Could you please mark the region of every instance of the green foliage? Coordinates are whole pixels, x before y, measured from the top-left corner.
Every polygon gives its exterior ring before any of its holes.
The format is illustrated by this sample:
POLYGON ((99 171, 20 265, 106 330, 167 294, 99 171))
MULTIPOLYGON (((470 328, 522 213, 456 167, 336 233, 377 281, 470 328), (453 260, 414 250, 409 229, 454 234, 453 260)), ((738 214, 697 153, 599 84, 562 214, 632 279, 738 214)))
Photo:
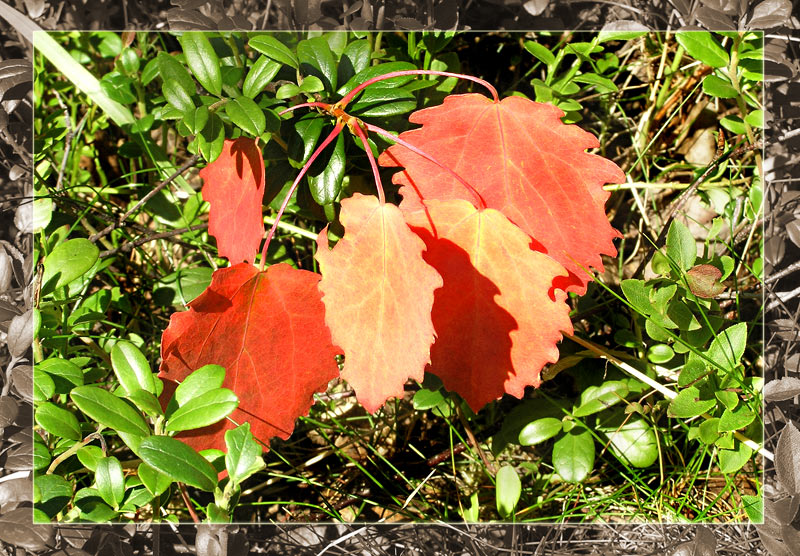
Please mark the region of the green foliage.
MULTIPOLYGON (((751 519, 764 512, 755 499, 736 490, 736 474, 757 471, 755 453, 743 439, 761 441, 761 383, 757 370, 760 334, 746 292, 760 274, 758 221, 763 195, 756 162, 731 158, 712 167, 690 162, 677 148, 696 129, 690 105, 708 100, 722 108, 712 114, 730 135, 720 140, 727 151, 756 142, 764 125, 760 93, 761 34, 678 33, 674 42, 663 34, 481 36, 494 56, 466 55, 475 45, 454 32, 395 34, 295 33, 140 33, 127 45, 114 33, 64 33, 51 35, 67 61, 48 42, 34 66, 36 95, 34 232, 38 259, 44 266, 35 314, 34 453, 37 517, 61 522, 177 518, 168 507, 188 484, 195 511, 208 521, 247 519, 264 508, 241 497, 245 480, 287 481, 263 498, 291 508, 302 518, 371 519, 374 504, 410 519, 487 519, 594 518, 605 510, 587 503, 583 493, 606 481, 623 492, 616 499, 633 516, 665 515, 633 501, 645 498, 660 505, 665 493, 655 485, 693 482, 695 476, 719 473, 751 519), (222 387, 225 369, 211 365, 196 370, 168 397, 153 371, 168 313, 197 297, 219 264, 205 228, 207 209, 195 183, 181 178, 152 197, 144 197, 191 154, 208 163, 219 157, 224 139, 245 135, 260 138, 268 178, 264 204, 276 210, 297 173, 330 129, 331 117, 313 109, 299 118, 280 113, 301 102, 335 102, 362 82, 390 72, 413 69, 480 72, 487 58, 506 92, 556 104, 565 112, 564 122, 582 121, 601 139, 600 151, 619 152, 631 182, 617 188, 608 207, 620 207, 614 224, 623 232, 618 259, 605 262, 613 271, 574 304, 573 323, 609 354, 677 394, 672 400, 566 339, 542 387, 523 401, 502 400, 475 415, 430 375, 412 398, 369 416, 352 409, 342 388, 301 422, 300 433, 285 443, 276 442, 266 458, 246 422, 225 434, 226 452, 198 454, 174 436, 222 420, 237 406, 236 395, 222 387), (683 188, 709 170, 695 191, 704 209, 716 213, 711 222, 696 222, 697 215, 673 221, 644 274, 633 275, 627 263, 639 260, 659 232, 671 187, 683 188), (433 467, 452 479, 452 490, 429 480, 425 461, 448 451, 433 467), (96 84, 90 104, 75 89, 83 82, 96 84), (638 72, 656 59, 661 66, 645 81, 638 72), (74 68, 75 62, 89 70, 94 82, 74 68), (690 83, 699 62, 701 83, 690 83), (349 497, 358 501, 349 508, 338 506, 349 497), (475 429, 477 445, 465 432, 475 429)), ((367 188, 369 168, 363 144, 345 132, 318 158, 288 204, 280 241, 270 246, 267 260, 313 269, 313 238, 326 223, 339 235, 338 201, 367 188)), ((410 111, 437 104, 449 93, 471 90, 453 79, 400 76, 364 89, 349 106, 350 112, 398 133, 407 129, 410 111)), ((389 144, 378 138, 369 146, 376 153, 389 144)))

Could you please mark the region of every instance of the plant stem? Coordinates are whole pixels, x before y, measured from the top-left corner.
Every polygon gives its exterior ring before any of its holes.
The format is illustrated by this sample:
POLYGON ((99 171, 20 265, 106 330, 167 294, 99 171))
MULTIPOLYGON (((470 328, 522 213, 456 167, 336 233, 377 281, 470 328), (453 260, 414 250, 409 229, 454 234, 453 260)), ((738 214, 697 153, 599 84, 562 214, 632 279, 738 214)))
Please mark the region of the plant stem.
POLYGON ((484 86, 490 91, 495 102, 499 102, 499 96, 497 91, 491 84, 484 80, 473 76, 443 71, 427 70, 405 70, 403 71, 391 72, 377 76, 360 84, 344 96, 336 105, 343 108, 362 90, 372 84, 380 81, 396 77, 411 75, 435 75, 447 77, 454 77, 475 82, 484 86))
POLYGON ((386 138, 401 145, 409 150, 435 164, 449 173, 461 184, 473 194, 478 202, 478 209, 487 209, 485 201, 475 187, 470 184, 453 170, 436 159, 432 156, 413 145, 381 128, 371 124, 367 123, 366 126, 368 130, 377 133, 386 138))
POLYGON ((317 148, 310 157, 298 174, 286 195, 275 217, 274 222, 267 235, 261 254, 261 258, 259 270, 263 271, 265 264, 269 244, 274 234, 280 220, 290 200, 302 178, 306 173, 314 161, 326 146, 332 142, 337 137, 344 127, 343 122, 337 122, 333 130, 317 148))
POLYGON ((351 126, 350 130, 359 137, 362 142, 373 172, 373 174, 378 193, 379 201, 381 205, 385 204, 385 196, 378 168, 375 159, 369 146, 366 133, 357 122, 356 124, 351 126))

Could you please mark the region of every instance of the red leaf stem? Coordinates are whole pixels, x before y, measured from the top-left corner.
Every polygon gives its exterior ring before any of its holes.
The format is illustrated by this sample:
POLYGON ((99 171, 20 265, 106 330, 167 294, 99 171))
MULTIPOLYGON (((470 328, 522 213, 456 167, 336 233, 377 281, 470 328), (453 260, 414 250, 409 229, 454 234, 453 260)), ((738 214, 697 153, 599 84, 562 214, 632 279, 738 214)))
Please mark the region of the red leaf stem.
POLYGON ((484 80, 473 76, 449 72, 430 70, 405 70, 401 71, 391 72, 377 76, 362 83, 344 96, 336 105, 343 108, 362 90, 373 83, 392 78, 408 75, 433 75, 449 77, 454 77, 475 82, 487 88, 490 92, 495 102, 499 102, 499 96, 497 91, 491 84, 484 80))
POLYGON ((372 169, 380 203, 382 206, 385 202, 385 197, 382 183, 376 161, 372 153, 367 140, 367 135, 357 122, 355 125, 351 126, 351 130, 360 138, 362 142, 372 169))
POLYGON ((298 174, 291 187, 284 199, 279 209, 274 222, 267 235, 261 255, 260 270, 264 269, 268 247, 280 220, 290 200, 300 181, 322 150, 335 139, 342 130, 345 125, 341 122, 337 122, 333 130, 317 148, 303 167, 298 174))

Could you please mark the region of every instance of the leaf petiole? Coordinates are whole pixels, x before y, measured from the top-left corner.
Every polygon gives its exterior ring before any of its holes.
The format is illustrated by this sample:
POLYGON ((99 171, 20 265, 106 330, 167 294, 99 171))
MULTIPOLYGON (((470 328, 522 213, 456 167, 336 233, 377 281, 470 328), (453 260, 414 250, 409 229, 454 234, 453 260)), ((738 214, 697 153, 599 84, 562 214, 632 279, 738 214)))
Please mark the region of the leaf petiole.
POLYGON ((298 174, 286 195, 275 217, 275 220, 268 233, 261 254, 261 259, 259 269, 262 272, 264 269, 268 247, 283 214, 300 181, 318 156, 325 148, 329 144, 339 135, 344 127, 344 122, 338 121, 332 131, 316 149, 302 168, 298 174))

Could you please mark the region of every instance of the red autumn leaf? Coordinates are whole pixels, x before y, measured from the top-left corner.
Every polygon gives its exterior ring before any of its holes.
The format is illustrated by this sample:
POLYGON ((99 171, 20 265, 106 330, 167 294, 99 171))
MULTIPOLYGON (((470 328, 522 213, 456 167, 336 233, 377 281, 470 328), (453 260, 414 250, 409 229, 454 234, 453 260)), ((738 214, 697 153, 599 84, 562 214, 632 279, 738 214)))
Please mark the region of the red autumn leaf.
POLYGON ((209 233, 216 238, 220 256, 226 257, 233 264, 245 261, 254 261, 264 232, 261 207, 265 188, 264 163, 260 150, 253 139, 242 137, 235 140, 225 140, 222 152, 218 158, 200 171, 199 175, 204 181, 202 192, 203 198, 210 204, 209 221, 209 233))
POLYGON ((446 388, 459 393, 475 412, 507 392, 521 399, 526 385, 539 386, 543 364, 557 361, 559 354, 556 344, 562 337, 560 330, 572 331, 565 291, 553 288, 554 278, 567 275, 564 267, 549 256, 530 249, 530 237, 512 223, 501 213, 492 209, 478 210, 465 200, 426 201, 424 209, 407 215, 408 224, 426 243, 425 260, 441 274, 444 283, 441 289, 436 290, 432 315, 437 338, 431 350, 431 371, 441 378, 446 388))
MULTIPOLYGON (((446 96, 443 104, 413 113, 409 120, 423 127, 400 134, 401 138, 427 153, 454 171, 479 191, 487 206, 498 210, 534 239, 532 247, 547 253, 566 267, 571 276, 558 280, 556 286, 583 294, 591 277, 580 267, 604 270, 600 254, 616 254, 612 240, 619 235, 609 224, 603 205, 610 194, 601 188, 606 183, 624 181, 624 174, 613 162, 584 151, 600 145, 594 136, 573 125, 565 125, 559 120, 564 113, 556 107, 513 96, 497 102, 478 94, 446 96)), ((405 212, 421 209, 421 199, 460 199, 474 200, 471 193, 445 170, 397 143, 382 154, 378 162, 385 166, 402 166, 406 170, 395 174, 393 181, 403 186, 401 209, 405 212)))
MULTIPOLYGON (((222 365, 226 370, 225 387, 236 393, 241 402, 230 418, 240 424, 249 420, 253 435, 266 444, 272 436, 288 438, 293 429, 296 418, 307 413, 313 402, 313 392, 324 390, 329 381, 339 375, 335 355, 339 353, 331 343, 330 334, 324 323, 324 310, 318 289, 319 275, 283 264, 273 265, 263 272, 245 262, 213 272, 211 285, 189 305, 189 310, 173 314, 162 338, 162 360, 159 377, 180 382, 191 372, 207 364, 222 365)), ((209 427, 181 433, 180 438, 195 449, 224 448, 224 431, 234 427, 230 421, 224 420, 209 427)))
POLYGON ((358 400, 370 412, 374 412, 391 396, 403 396, 403 385, 408 378, 422 380, 425 366, 430 360, 430 346, 435 337, 431 317, 434 290, 442 285, 441 276, 422 259, 423 241, 408 228, 398 207, 390 204, 381 204, 375 196, 356 195, 342 201, 340 219, 346 231, 344 236, 333 249, 328 249, 327 228, 319 235, 317 257, 323 277, 319 284, 325 306, 325 318, 335 344, 343 348, 345 359, 342 375, 355 390, 358 400))

